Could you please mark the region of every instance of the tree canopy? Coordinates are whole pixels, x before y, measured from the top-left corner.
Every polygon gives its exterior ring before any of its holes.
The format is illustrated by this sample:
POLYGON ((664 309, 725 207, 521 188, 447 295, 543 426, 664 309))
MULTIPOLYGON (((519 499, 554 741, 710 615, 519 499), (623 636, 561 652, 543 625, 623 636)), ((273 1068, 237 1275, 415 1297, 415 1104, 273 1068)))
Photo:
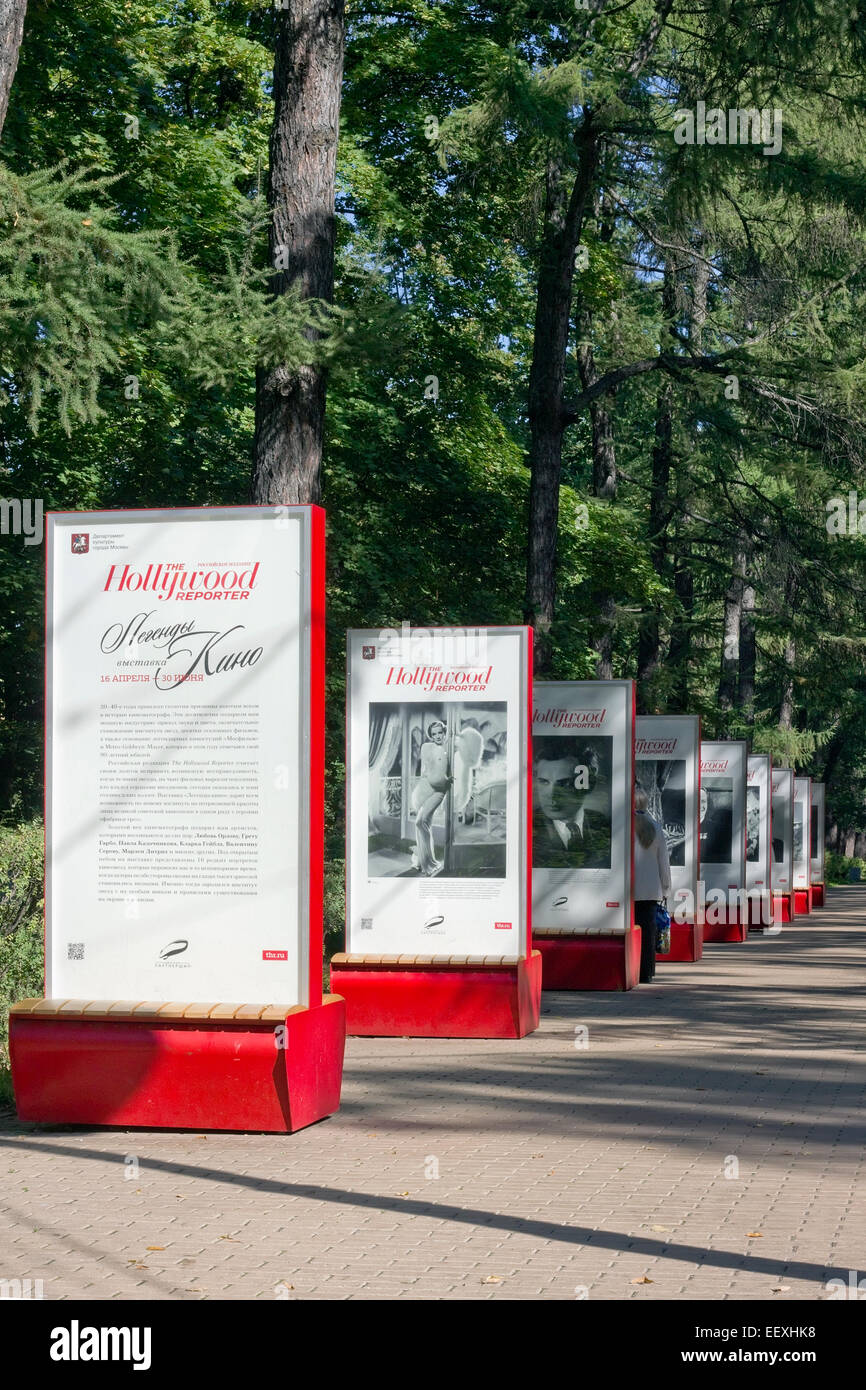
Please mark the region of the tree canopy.
MULTIPOLYGON (((322 486, 329 527, 329 827, 335 854, 341 845, 343 632, 346 627, 534 621, 541 637, 539 674, 556 678, 635 677, 643 711, 700 713, 706 736, 748 736, 756 748, 825 780, 839 849, 866 830, 866 702, 861 605, 866 597, 866 157, 858 138, 866 102, 866 21, 846 3, 649 0, 475 4, 405 0, 348 5, 338 163, 333 305, 271 294, 266 198, 278 12, 259 0, 75 0, 61 7, 31 0, 0 143, 0 461, 3 496, 43 499, 46 509, 223 503, 248 500, 258 370, 320 362, 329 369, 322 486)), ((40 804, 41 556, 16 536, 0 542, 0 813, 13 819, 40 804)))

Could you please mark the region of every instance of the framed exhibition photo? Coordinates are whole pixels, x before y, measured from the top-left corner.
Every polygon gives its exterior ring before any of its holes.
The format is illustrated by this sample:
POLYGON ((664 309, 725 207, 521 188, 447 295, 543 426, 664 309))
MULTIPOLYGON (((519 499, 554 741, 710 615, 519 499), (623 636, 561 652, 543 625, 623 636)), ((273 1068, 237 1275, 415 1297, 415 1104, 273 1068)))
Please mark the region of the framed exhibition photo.
POLYGON ((712 891, 727 893, 745 888, 747 744, 739 740, 702 742, 699 823, 701 878, 708 893, 712 891))
POLYGON ((697 902, 699 870, 698 847, 698 825, 700 770, 700 721, 698 716, 665 716, 641 715, 635 720, 635 785, 643 787, 649 799, 648 812, 663 828, 671 869, 672 899, 671 908, 686 897, 691 915, 697 902))
POLYGON ((769 891, 771 876, 771 767, 769 755, 753 754, 748 756, 746 798, 746 889, 750 892, 756 890, 769 891))
POLYGON ((811 882, 820 884, 824 883, 825 867, 825 784, 813 781, 811 787, 810 846, 810 874, 811 882))
POLYGON ((455 955, 525 957, 529 941, 529 705, 531 686, 531 633, 526 627, 353 631, 348 632, 347 708, 347 954, 448 956, 455 955))
POLYGON ((808 890, 811 881, 810 868, 811 796, 811 779, 807 777, 794 777, 793 816, 792 886, 797 890, 808 890))
POLYGON ((47 993, 54 998, 312 1004, 321 1002, 324 632, 324 513, 317 507, 270 507, 55 513, 48 520, 46 630, 46 929, 47 993))
POLYGON ((794 788, 794 771, 787 768, 772 768, 772 892, 786 894, 792 891, 793 832, 794 818, 793 808, 794 788))
POLYGON ((616 681, 535 682, 533 722, 533 921, 535 928, 571 935, 599 931, 626 933, 631 927, 634 748, 634 682, 616 681))

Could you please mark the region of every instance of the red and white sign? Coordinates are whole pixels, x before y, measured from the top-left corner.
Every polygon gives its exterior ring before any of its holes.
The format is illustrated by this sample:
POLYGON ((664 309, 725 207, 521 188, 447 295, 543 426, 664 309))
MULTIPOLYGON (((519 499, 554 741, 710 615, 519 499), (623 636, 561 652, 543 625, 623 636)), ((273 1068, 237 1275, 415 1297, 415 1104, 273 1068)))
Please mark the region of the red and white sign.
POLYGON ((699 812, 699 838, 700 878, 707 892, 720 889, 725 895, 745 888, 746 860, 746 797, 748 746, 743 740, 701 742, 701 754, 699 812))
POLYGON ((321 1001, 324 515, 319 508, 245 507, 49 515, 47 540, 46 887, 47 986, 51 997, 316 1005, 321 1001))
POLYGON ((698 902, 698 850, 700 721, 698 716, 676 715, 667 716, 641 715, 635 720, 635 785, 643 787, 649 800, 648 813, 663 827, 671 869, 672 894, 675 899, 687 893, 692 906, 698 902))
POLYGON ((538 929, 571 937, 598 930, 627 933, 631 925, 634 705, 633 681, 536 682, 534 693, 533 728, 533 924, 538 929))
POLYGON ((773 892, 787 894, 792 891, 794 774, 791 768, 772 768, 772 868, 771 887, 773 892))
POLYGON ((811 789, 811 779, 807 777, 794 777, 792 886, 797 890, 808 890, 811 881, 810 870, 811 789))
POLYGON ((812 803, 811 807, 810 844, 810 874, 812 883, 823 883, 825 872, 825 784, 813 781, 811 788, 812 803))
POLYGON ((527 956, 529 847, 528 716, 531 679, 531 638, 529 628, 498 628, 354 631, 348 633, 347 733, 347 951, 354 955, 501 955, 505 947, 516 958, 527 956))
POLYGON ((750 891, 768 888, 771 877, 771 765, 769 756, 764 754, 749 755, 747 767, 746 810, 746 889, 750 891))

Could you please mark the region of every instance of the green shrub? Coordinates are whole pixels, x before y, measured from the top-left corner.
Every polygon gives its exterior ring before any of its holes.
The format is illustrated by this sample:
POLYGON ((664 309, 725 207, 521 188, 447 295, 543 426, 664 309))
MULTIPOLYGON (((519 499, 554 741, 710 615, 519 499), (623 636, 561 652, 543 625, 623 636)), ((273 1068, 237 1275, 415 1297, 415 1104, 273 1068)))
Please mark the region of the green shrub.
POLYGON ((327 991, 329 987, 329 963, 332 956, 343 949, 345 932, 345 860, 333 860, 325 864, 324 899, 324 914, 323 987, 327 991))
POLYGON ((827 852, 825 859, 825 881, 830 884, 839 884, 849 882, 849 872, 852 867, 860 869, 862 877, 866 882, 866 860, 859 857, 849 857, 833 852, 827 852))
POLYGON ((44 871, 42 822, 36 820, 11 828, 0 827, 0 1068, 7 1062, 8 1006, 18 999, 42 995, 44 974, 43 925, 43 893, 44 871))

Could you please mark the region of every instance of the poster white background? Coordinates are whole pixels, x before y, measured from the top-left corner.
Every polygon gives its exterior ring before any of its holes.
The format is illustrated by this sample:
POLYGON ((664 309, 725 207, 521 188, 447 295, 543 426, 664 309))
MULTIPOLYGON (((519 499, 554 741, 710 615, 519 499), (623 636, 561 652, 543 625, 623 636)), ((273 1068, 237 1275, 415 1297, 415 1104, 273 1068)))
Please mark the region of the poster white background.
POLYGON ((631 924, 633 789, 633 685, 631 681, 536 682, 534 685, 533 755, 534 832, 533 837, 533 926, 538 929, 576 934, 599 928, 626 933, 631 924), (544 822, 538 748, 561 742, 571 756, 578 753, 583 738, 610 758, 609 771, 585 799, 585 818, 593 817, 599 827, 609 820, 609 864, 586 867, 543 867, 542 835, 549 836, 553 847, 550 858, 556 858, 557 847, 544 822), (609 741, 593 745, 592 739, 609 741))
POLYGON ((518 958, 526 955, 527 938, 529 630, 516 627, 465 630, 417 629, 389 632, 355 630, 348 632, 347 847, 347 951, 352 954, 489 955, 518 958), (416 825, 425 812, 431 817, 432 853, 419 848, 416 825), (439 757, 442 776, 455 778, 448 791, 430 770, 439 757), (436 752, 437 725, 447 725, 440 751, 436 752))
POLYGON ((772 839, 773 845, 772 886, 773 892, 788 893, 792 890, 793 829, 793 805, 794 779, 793 770, 784 768, 774 768, 772 772, 773 797, 772 804, 772 839))
POLYGON ((825 784, 813 781, 811 786, 812 808, 812 815, 816 822, 816 842, 815 847, 818 853, 810 855, 810 871, 812 883, 823 883, 825 870, 825 784))
POLYGON ((701 876, 707 891, 719 889, 725 892, 745 888, 745 815, 747 760, 747 746, 744 740, 701 742, 701 800, 706 799, 706 814, 700 825, 701 843, 701 876), (716 860, 710 858, 707 851, 709 841, 713 846, 710 852, 723 856, 716 860))
POLYGON ((230 509, 62 514, 49 518, 48 783, 48 879, 46 909, 49 994, 71 998, 292 1004, 307 1002, 308 823, 307 711, 300 693, 307 688, 309 513, 302 509, 230 509), (220 598, 186 597, 197 592, 226 594, 220 598))
POLYGON ((697 904, 698 858, 698 785, 700 750, 700 722, 698 716, 642 716, 635 718, 635 784, 641 779, 640 763, 669 760, 685 761, 683 833, 683 865, 671 862, 672 901, 669 905, 672 914, 678 897, 687 893, 692 904, 697 904))
POLYGON ((757 754, 748 756, 747 805, 747 837, 746 888, 750 891, 758 889, 769 890, 771 874, 770 811, 770 756, 757 754), (757 857, 748 858, 751 839, 757 833, 757 857), (757 793, 757 817, 753 820, 753 793, 757 793))
POLYGON ((794 847, 792 875, 794 889, 808 889, 810 882, 810 864, 809 845, 811 810, 811 779, 807 777, 794 777, 794 847))

